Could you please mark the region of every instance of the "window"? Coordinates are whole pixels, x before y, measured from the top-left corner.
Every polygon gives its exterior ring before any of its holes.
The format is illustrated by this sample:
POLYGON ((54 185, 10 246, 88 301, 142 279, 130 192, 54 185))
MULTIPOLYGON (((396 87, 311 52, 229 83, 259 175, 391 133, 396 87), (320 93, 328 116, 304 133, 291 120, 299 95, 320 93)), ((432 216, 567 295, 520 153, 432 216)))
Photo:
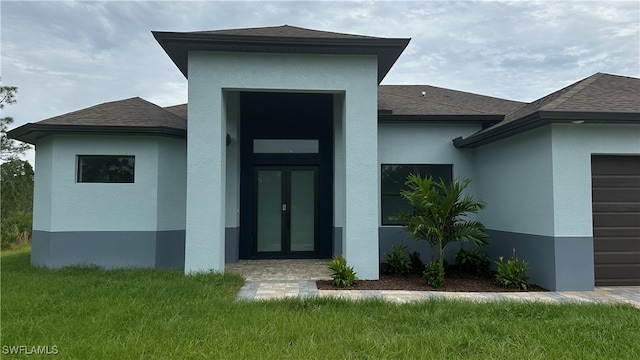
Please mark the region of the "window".
POLYGON ((282 154, 293 153, 291 154, 300 153, 319 153, 319 140, 287 139, 253 139, 253 153, 277 153, 282 154))
POLYGON ((134 183, 135 156, 107 155, 77 155, 77 182, 82 183, 134 183))
POLYGON ((410 212, 412 207, 400 196, 400 191, 407 188, 405 184, 408 175, 413 174, 418 174, 424 177, 429 175, 438 181, 442 179, 446 184, 450 184, 452 180, 452 165, 436 165, 414 164, 406 164, 398 165, 382 164, 381 189, 382 225, 401 225, 401 222, 389 220, 389 217, 398 215, 401 211, 410 212))

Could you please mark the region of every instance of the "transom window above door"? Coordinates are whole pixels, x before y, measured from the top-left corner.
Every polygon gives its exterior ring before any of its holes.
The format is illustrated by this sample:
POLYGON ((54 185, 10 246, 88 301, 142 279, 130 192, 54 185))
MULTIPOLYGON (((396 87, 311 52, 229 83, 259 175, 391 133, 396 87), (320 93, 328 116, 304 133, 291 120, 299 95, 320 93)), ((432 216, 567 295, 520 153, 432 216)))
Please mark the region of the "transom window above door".
POLYGON ((319 153, 319 140, 315 139, 253 139, 253 153, 260 154, 315 154, 319 153))

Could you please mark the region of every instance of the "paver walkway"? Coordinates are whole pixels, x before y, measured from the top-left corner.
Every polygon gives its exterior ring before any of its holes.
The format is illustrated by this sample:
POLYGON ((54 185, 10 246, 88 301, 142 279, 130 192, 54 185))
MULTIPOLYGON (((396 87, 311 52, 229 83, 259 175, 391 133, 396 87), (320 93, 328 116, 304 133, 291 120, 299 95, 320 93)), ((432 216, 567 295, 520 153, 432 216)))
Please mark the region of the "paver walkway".
POLYGON ((225 271, 234 272, 242 275, 247 281, 266 280, 315 280, 330 279, 329 273, 327 267, 330 261, 326 259, 296 259, 270 260, 241 260, 236 263, 225 265, 225 271))
POLYGON ((640 309, 640 286, 614 287, 598 287, 593 291, 539 292, 506 292, 502 293, 486 292, 449 292, 427 291, 379 290, 318 290, 314 280, 330 279, 327 267, 329 260, 247 260, 225 266, 227 271, 239 273, 248 280, 238 293, 238 300, 265 300, 295 297, 334 297, 350 299, 380 298, 397 303, 403 303, 424 300, 431 298, 452 299, 459 299, 475 301, 498 301, 502 300, 525 301, 538 301, 550 303, 568 302, 579 303, 628 303, 640 309))

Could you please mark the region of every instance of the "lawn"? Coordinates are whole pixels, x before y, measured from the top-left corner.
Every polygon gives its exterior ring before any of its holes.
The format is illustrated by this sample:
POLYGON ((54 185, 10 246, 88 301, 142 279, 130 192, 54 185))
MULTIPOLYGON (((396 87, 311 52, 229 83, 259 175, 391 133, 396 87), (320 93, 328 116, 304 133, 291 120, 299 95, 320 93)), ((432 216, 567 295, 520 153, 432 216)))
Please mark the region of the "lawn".
POLYGON ((260 302, 237 302, 234 297, 244 281, 236 275, 205 274, 185 277, 180 271, 134 270, 105 271, 92 268, 70 268, 54 271, 30 267, 28 250, 1 253, 1 326, 2 358, 12 358, 9 346, 47 346, 63 359, 395 359, 403 358, 496 359, 640 359, 640 310, 624 305, 548 305, 537 303, 476 303, 436 300, 420 303, 399 305, 377 301, 354 302, 332 299, 295 300, 260 302))

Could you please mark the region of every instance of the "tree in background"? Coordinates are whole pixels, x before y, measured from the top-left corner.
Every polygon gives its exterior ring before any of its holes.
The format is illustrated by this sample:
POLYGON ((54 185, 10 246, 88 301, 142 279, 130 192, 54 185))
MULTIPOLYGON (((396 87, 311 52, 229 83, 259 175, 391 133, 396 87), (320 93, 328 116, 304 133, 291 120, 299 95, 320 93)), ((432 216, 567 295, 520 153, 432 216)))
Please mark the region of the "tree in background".
MULTIPOLYGON (((20 143, 8 138, 6 133, 9 127, 15 120, 11 117, 2 117, 0 120, 0 128, 1 132, 0 145, 1 150, 0 155, 0 159, 3 161, 7 161, 12 159, 16 159, 19 155, 23 155, 26 150, 30 149, 29 144, 20 143)), ((15 98, 18 88, 11 86, 0 86, 0 109, 1 111, 5 105, 12 104, 16 102, 15 98)))
POLYGON ((2 187, 0 190, 2 203, 1 214, 3 219, 16 212, 23 213, 27 213, 32 211, 33 195, 34 173, 33 169, 29 162, 25 160, 16 160, 18 159, 0 164, 0 175, 2 179, 2 187))
MULTIPOLYGON (((9 127, 13 122, 13 118, 3 116, 0 120, 1 134, 1 152, 0 179, 1 183, 0 192, 1 222, 0 227, 0 247, 4 249, 14 246, 29 243, 31 236, 33 200, 34 172, 29 162, 18 158, 31 146, 20 143, 8 138, 6 133, 9 127)), ((7 104, 12 104, 16 102, 15 97, 18 88, 10 86, 0 86, 0 110, 7 104)))
POLYGON ((31 237, 34 179, 34 171, 28 161, 15 158, 0 165, 0 174, 2 181, 0 190, 1 210, 1 234, 0 245, 3 249, 18 245, 29 243, 31 237))

